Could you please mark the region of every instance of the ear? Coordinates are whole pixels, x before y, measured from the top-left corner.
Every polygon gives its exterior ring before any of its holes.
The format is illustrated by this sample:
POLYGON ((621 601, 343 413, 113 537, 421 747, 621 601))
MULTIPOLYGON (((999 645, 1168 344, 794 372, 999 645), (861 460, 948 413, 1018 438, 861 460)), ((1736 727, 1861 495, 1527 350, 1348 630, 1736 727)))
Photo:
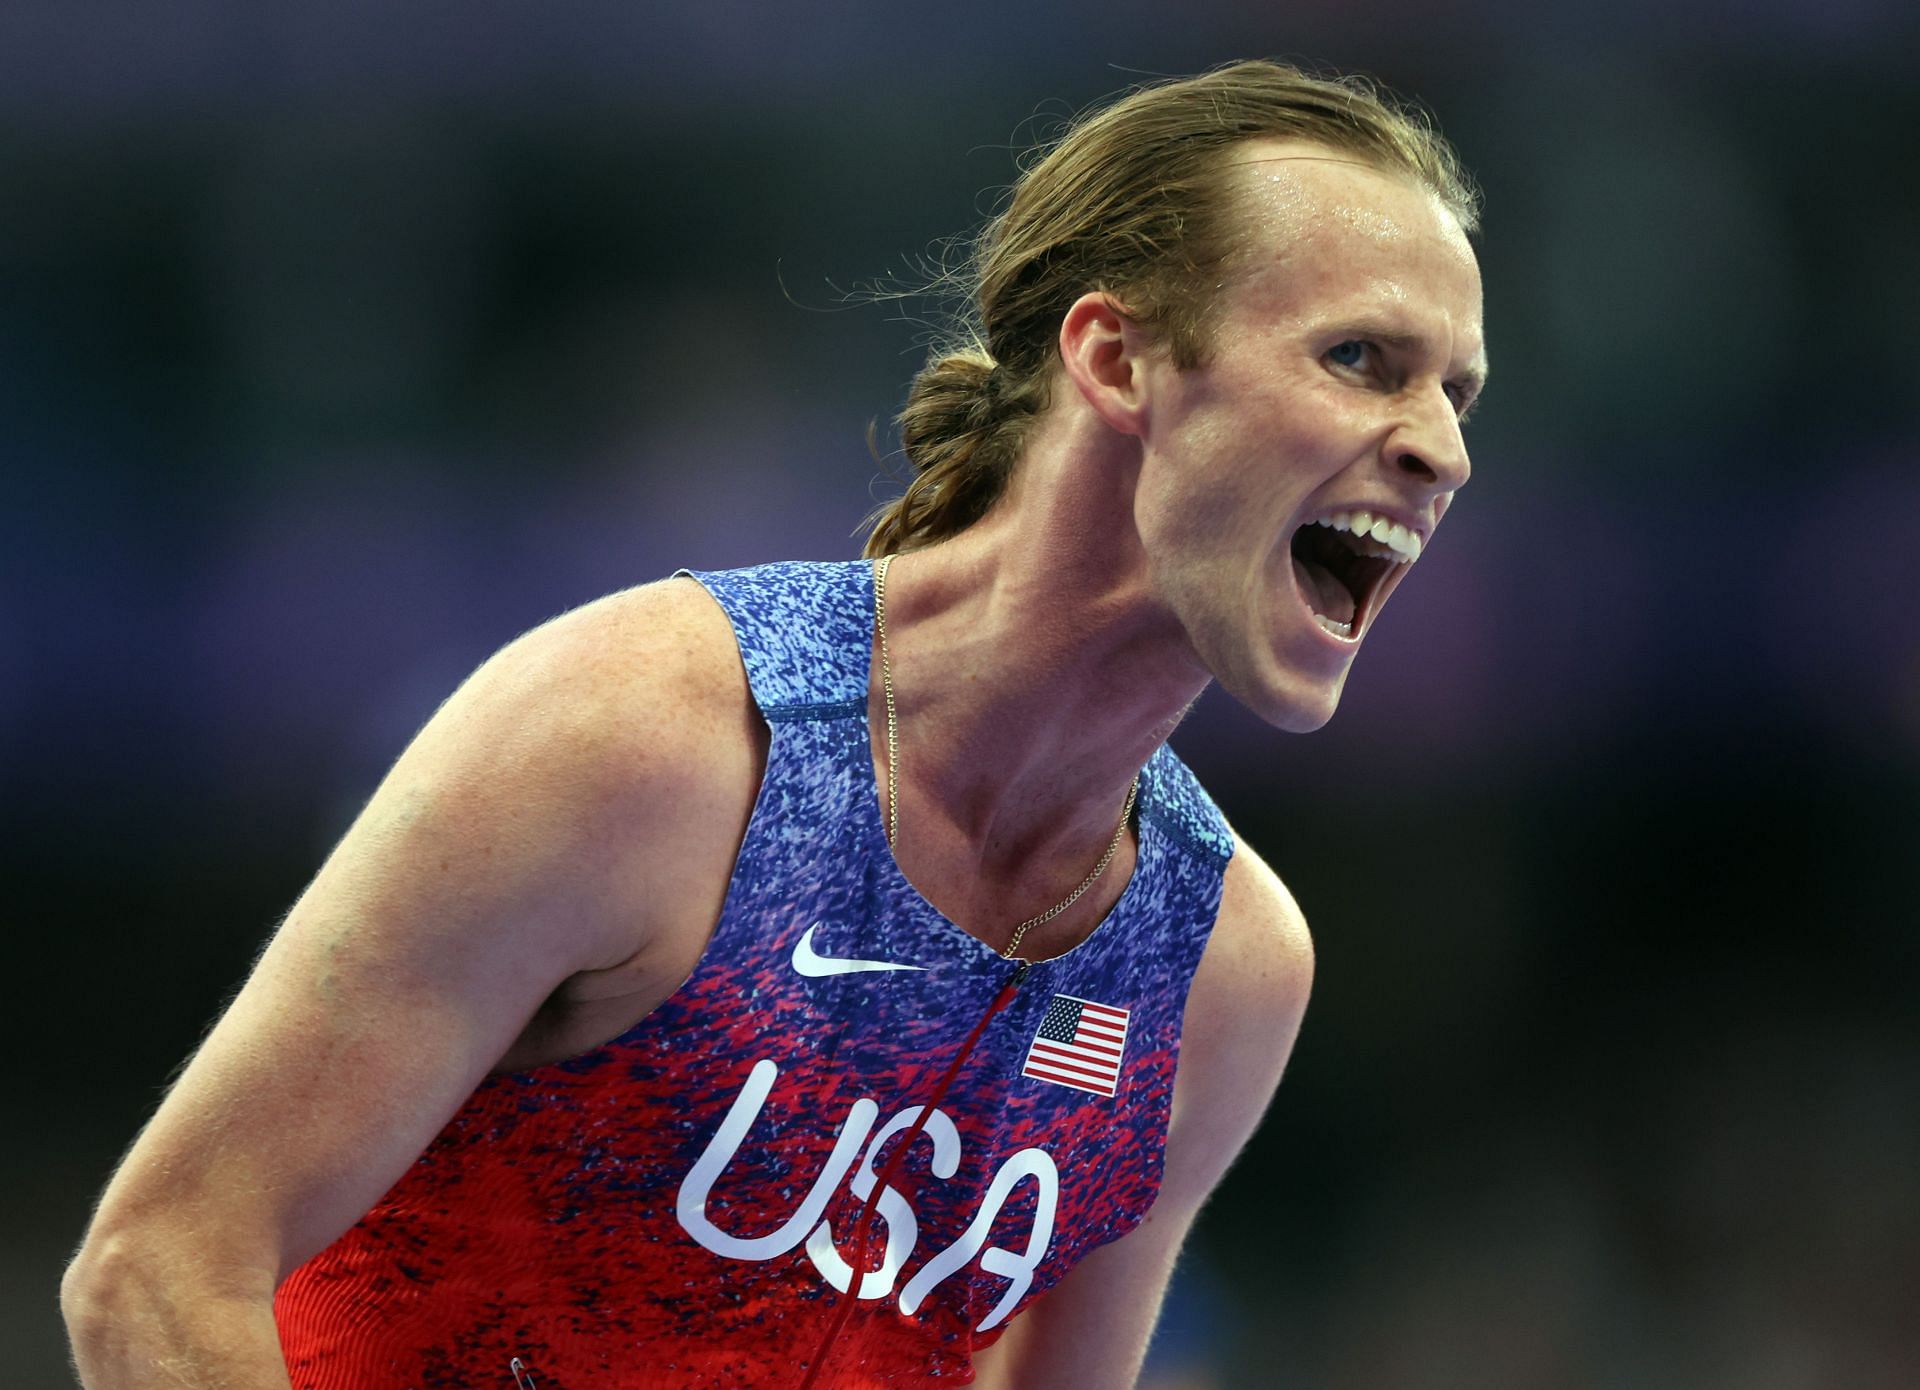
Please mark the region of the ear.
POLYGON ((1089 291, 1074 302, 1063 317, 1057 346, 1068 381, 1107 426, 1122 434, 1138 436, 1145 432, 1148 414, 1146 356, 1153 346, 1150 337, 1127 313, 1124 307, 1107 292, 1089 291))

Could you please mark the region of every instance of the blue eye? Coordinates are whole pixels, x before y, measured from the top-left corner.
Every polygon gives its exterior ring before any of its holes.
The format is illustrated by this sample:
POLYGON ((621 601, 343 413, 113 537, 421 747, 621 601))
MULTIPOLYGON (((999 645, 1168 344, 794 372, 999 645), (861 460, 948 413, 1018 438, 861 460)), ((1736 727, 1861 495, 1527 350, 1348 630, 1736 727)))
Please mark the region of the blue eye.
POLYGON ((1359 367, 1362 363, 1369 345, 1361 340, 1348 340, 1333 347, 1326 355, 1337 364, 1346 367, 1359 367))

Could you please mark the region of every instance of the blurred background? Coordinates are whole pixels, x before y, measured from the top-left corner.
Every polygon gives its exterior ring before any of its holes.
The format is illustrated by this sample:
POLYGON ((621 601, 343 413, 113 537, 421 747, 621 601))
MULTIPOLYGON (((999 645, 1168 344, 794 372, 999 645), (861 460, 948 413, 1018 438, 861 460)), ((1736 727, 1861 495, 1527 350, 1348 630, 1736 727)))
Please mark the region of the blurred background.
POLYGON ((1914 905, 1920 802, 1920 422, 1916 10, 1867 0, 1542 8, 1505 0, 1274 7, 1242 0, 909 8, 873 0, 535 7, 10 1, 0 14, 0 798, 12 1121, 0 1150, 0 1322, 11 1384, 68 1383, 54 1289, 94 1193, 271 928, 414 730, 469 670, 517 633, 593 596, 690 566, 856 555, 858 518, 895 485, 862 438, 898 406, 938 305, 850 303, 849 287, 917 274, 992 207, 1022 146, 1129 82, 1260 54, 1366 71, 1429 103, 1483 184, 1492 390, 1469 432, 1477 473, 1443 534, 1368 643, 1335 723, 1307 739, 1274 734, 1210 696, 1174 741, 1301 899, 1319 941, 1317 993, 1278 1104, 1204 1219, 1154 1383, 1195 1387, 1910 1387, 1920 1383, 1920 917, 1914 905))

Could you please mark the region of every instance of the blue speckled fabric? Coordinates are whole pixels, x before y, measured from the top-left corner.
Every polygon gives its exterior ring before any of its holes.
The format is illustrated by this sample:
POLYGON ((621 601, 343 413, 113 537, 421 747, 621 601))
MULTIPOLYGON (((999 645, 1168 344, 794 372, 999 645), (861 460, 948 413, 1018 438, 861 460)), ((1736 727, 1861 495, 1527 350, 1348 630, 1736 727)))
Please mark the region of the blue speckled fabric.
MULTIPOLYGON (((710 946, 685 986, 629 1032, 581 1058, 486 1083, 369 1218, 290 1279, 276 1307, 296 1386, 304 1390, 497 1384, 514 1358, 545 1387, 798 1385, 850 1273, 844 1242, 862 1200, 1014 967, 933 909, 900 874, 885 839, 865 716, 874 621, 871 565, 792 563, 696 576, 731 617, 755 699, 772 729, 767 770, 710 946), (377 1320, 351 1313, 366 1298, 380 1303, 377 1320)), ((1134 1228, 1158 1191, 1185 996, 1217 913, 1231 833, 1185 767, 1163 747, 1142 771, 1136 871, 1111 915, 1080 947, 1034 968, 982 1038, 881 1195, 870 1269, 823 1383, 840 1387, 971 1380, 970 1355, 1090 1251, 1134 1228), (1054 1022, 1085 1017, 1084 1037, 1036 1041, 1051 1009, 1054 1022)))

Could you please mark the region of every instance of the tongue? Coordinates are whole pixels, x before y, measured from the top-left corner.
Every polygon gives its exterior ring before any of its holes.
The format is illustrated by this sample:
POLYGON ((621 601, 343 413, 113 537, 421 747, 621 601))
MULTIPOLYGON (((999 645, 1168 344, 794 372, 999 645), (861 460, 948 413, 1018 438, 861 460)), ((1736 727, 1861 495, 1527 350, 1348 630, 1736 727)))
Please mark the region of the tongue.
POLYGON ((1330 570, 1314 561, 1303 558, 1296 554, 1292 558, 1295 577, 1301 593, 1316 613, 1341 623, 1351 623, 1355 615, 1355 603, 1352 593, 1330 570))

